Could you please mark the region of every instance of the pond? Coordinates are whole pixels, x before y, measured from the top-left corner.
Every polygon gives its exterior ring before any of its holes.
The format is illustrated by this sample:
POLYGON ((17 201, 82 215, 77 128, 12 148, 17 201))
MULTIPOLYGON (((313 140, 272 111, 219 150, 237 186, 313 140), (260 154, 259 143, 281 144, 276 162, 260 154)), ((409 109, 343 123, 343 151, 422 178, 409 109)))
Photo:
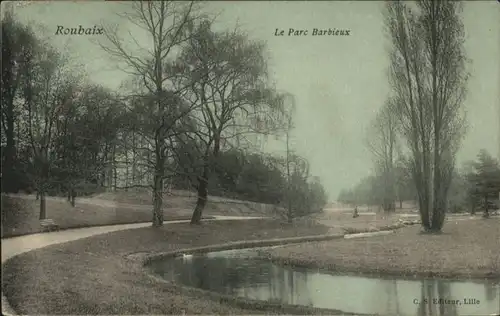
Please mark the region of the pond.
POLYGON ((438 279, 411 279, 381 278, 341 275, 310 269, 278 265, 266 260, 256 258, 258 250, 254 249, 223 251, 204 254, 196 254, 188 258, 176 257, 152 262, 149 266, 152 272, 166 280, 175 282, 191 287, 198 288, 224 294, 260 300, 270 300, 284 303, 342 310, 346 312, 366 314, 426 316, 437 315, 498 315, 500 311, 500 279, 496 282, 484 280, 474 281, 461 281, 438 279))

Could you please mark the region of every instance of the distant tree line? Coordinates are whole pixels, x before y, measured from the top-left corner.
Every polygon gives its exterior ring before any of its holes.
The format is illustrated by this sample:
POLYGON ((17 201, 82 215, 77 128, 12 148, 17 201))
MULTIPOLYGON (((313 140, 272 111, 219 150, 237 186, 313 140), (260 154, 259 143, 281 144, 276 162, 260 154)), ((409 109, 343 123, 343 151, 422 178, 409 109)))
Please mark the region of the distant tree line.
POLYGON ((392 197, 388 197, 387 182, 387 178, 380 174, 375 172, 368 176, 361 179, 354 187, 341 190, 338 196, 337 200, 342 203, 352 205, 362 205, 375 206, 387 212, 391 212, 399 208, 403 208, 403 202, 408 201, 415 201, 416 195, 416 191, 409 175, 402 162, 398 162, 394 170, 395 174, 392 190, 392 197))
POLYGON ((209 194, 218 195, 280 205, 292 203, 294 212, 289 216, 298 216, 322 209, 327 198, 319 179, 310 175, 307 160, 295 154, 288 162, 282 156, 264 154, 253 149, 251 135, 278 136, 283 134, 287 114, 283 95, 277 92, 268 80, 264 44, 253 40, 239 30, 212 31, 213 20, 201 13, 195 2, 131 2, 125 17, 144 27, 151 41, 142 55, 125 47, 120 36, 111 28, 106 30, 101 48, 127 67, 130 78, 124 83, 127 93, 114 91, 91 82, 69 57, 53 48, 48 42, 36 35, 32 28, 21 23, 8 13, 2 22, 2 192, 36 192, 40 202, 40 218, 46 218, 45 199, 46 195, 65 195, 74 206, 76 197, 101 191, 144 187, 152 189, 153 226, 161 226, 163 221, 163 194, 168 187, 193 190, 198 196, 191 223, 198 224, 209 194), (293 171, 287 175, 287 165, 293 171))
MULTIPOLYGON (((500 206, 500 168, 498 160, 491 156, 487 151, 483 149, 479 152, 475 161, 469 161, 463 164, 461 169, 454 169, 451 180, 447 203, 448 207, 446 211, 452 213, 457 213, 468 212, 472 214, 476 213, 478 210, 482 212, 484 217, 489 217, 492 210, 498 210, 500 206)), ((384 188, 387 184, 384 178, 374 174, 360 180, 353 188, 341 190, 337 200, 342 203, 353 205, 370 205, 379 206, 383 208, 387 190, 384 188)), ((402 201, 408 201, 415 202, 417 194, 416 190, 407 171, 405 172, 404 165, 399 161, 395 170, 396 177, 394 185, 396 193, 391 203, 395 205, 399 204, 399 208, 402 208, 402 201)))

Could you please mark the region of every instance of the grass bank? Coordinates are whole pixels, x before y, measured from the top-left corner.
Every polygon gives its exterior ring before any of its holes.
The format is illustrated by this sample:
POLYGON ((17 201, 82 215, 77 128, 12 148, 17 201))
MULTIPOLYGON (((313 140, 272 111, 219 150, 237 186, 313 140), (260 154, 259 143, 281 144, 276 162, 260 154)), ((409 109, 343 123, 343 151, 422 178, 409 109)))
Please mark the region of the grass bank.
MULTIPOLYGON (((153 280, 142 266, 129 259, 131 254, 137 253, 150 254, 231 242, 319 235, 331 233, 331 228, 313 223, 300 223, 290 224, 269 220, 204 222, 201 226, 192 226, 188 224, 177 224, 167 225, 159 229, 145 228, 116 232, 52 246, 22 254, 7 261, 2 268, 3 275, 2 290, 14 309, 21 314, 215 314, 251 314, 264 313, 258 306, 221 299, 216 301, 204 294, 153 280)), ((265 313, 283 313, 280 306, 271 307, 267 306, 265 313)), ((317 310, 295 309, 298 314, 312 313, 317 314, 317 310)))
MULTIPOLYGON (((61 230, 73 228, 136 223, 150 222, 152 217, 152 207, 145 205, 134 206, 117 204, 115 205, 100 205, 96 203, 79 203, 73 208, 67 201, 61 198, 53 198, 49 197, 46 201, 47 213, 47 218, 51 218, 58 224, 61 230)), ((39 202, 33 196, 12 196, 2 195, 2 225, 1 238, 10 237, 42 232, 39 221, 39 202)), ((187 220, 191 218, 190 214, 186 211, 181 213, 179 210, 164 208, 164 220, 187 220)), ((205 219, 214 217, 206 215, 205 219)))
MULTIPOLYGON (((146 191, 135 191, 131 190, 127 192, 122 191, 103 193, 91 198, 77 198, 75 207, 72 207, 66 199, 58 197, 47 197, 46 201, 47 217, 52 219, 63 229, 107 225, 136 223, 147 222, 151 221, 152 215, 151 194, 146 191)), ((34 195, 8 195, 2 194, 2 223, 1 238, 10 237, 40 232, 39 215, 39 202, 34 195)), ((275 216, 275 207, 271 205, 226 199, 218 197, 211 197, 204 210, 205 218, 211 218, 215 215, 244 216, 275 216)), ((175 195, 169 195, 165 194, 163 211, 165 220, 173 220, 190 219, 196 202, 196 195, 186 191, 174 191, 175 195)))
POLYGON ((266 256, 271 257, 275 261, 285 264, 312 267, 339 272, 348 272, 366 274, 406 276, 411 277, 417 276, 428 277, 459 278, 500 278, 500 218, 492 218, 486 220, 482 219, 451 221, 445 223, 442 234, 436 235, 420 234, 420 225, 397 230, 394 234, 367 238, 325 241, 321 242, 293 245, 267 250, 266 256))

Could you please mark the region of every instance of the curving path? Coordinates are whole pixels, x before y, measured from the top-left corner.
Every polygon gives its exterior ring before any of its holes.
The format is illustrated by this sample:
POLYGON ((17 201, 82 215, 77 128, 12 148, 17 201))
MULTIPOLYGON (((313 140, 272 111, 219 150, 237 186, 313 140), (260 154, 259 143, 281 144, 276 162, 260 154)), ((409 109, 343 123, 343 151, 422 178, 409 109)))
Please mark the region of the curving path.
MULTIPOLYGON (((59 244, 97 235, 123 230, 140 228, 145 227, 149 227, 152 223, 138 223, 134 224, 125 224, 105 226, 99 226, 84 228, 71 229, 55 232, 33 234, 22 236, 1 239, 1 260, 2 264, 10 258, 23 253, 55 244, 59 244)), ((266 217, 232 216, 219 216, 215 215, 213 219, 206 219, 203 221, 222 220, 237 220, 260 219, 266 217)), ((16 314, 3 294, 1 295, 2 305, 2 315, 12 316, 16 314)), ((190 220, 176 220, 174 221, 165 221, 163 224, 186 223, 190 220)), ((477 219, 473 217, 465 216, 461 218, 447 219, 449 221, 477 219)), ((364 233, 356 234, 361 236, 351 236, 348 238, 364 237, 364 233)), ((404 214, 409 216, 405 217, 413 217, 413 214, 404 214)))
MULTIPOLYGON (((2 264, 10 258, 23 253, 55 244, 59 244, 97 235, 116 231, 146 227, 151 226, 151 223, 138 223, 134 224, 125 224, 106 226, 100 226, 84 228, 71 229, 55 232, 41 233, 9 238, 1 238, 1 260, 2 264)), ((222 220, 238 220, 259 219, 265 217, 230 216, 214 216, 214 219, 206 219, 203 221, 222 220)), ((9 304, 5 296, 1 294, 2 306, 2 315, 17 315, 9 304)), ((165 221, 163 224, 186 223, 190 220, 177 220, 175 221, 165 221)))

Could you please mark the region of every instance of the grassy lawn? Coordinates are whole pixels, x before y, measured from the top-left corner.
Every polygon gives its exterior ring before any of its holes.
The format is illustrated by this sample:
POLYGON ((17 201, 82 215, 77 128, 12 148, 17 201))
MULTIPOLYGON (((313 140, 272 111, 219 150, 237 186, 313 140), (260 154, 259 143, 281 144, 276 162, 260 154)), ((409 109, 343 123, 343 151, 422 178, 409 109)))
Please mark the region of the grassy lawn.
MULTIPOLYGON (((152 218, 152 207, 145 206, 133 207, 126 205, 118 205, 114 206, 80 203, 73 207, 65 200, 61 198, 49 198, 46 200, 47 214, 47 218, 54 219, 61 229, 75 228, 92 226, 149 222, 152 218)), ((39 202, 32 197, 6 196, 2 195, 2 238, 40 232, 39 215, 39 202)), ((165 220, 171 220, 190 219, 190 214, 186 211, 182 212, 178 210, 165 208, 164 213, 165 220)), ((210 216, 205 216, 205 218, 210 218, 210 216)))
MULTIPOLYGON (((123 224, 145 222, 151 221, 152 215, 151 196, 149 192, 141 191, 130 191, 128 192, 118 192, 104 193, 91 198, 77 198, 75 207, 72 207, 66 199, 57 197, 48 197, 46 201, 47 217, 53 219, 59 225, 61 229, 103 225, 123 224)), ((35 200, 35 196, 21 195, 2 195, 2 238, 40 232, 39 215, 39 201, 35 200)), ((209 218, 215 215, 246 216, 273 216, 273 206, 269 205, 214 197, 207 203, 204 213, 204 218, 209 218)), ((195 205, 196 197, 188 192, 177 191, 174 195, 164 195, 164 220, 171 220, 190 219, 195 205)))
POLYGON ((334 271, 374 274, 386 274, 410 276, 433 276, 459 278, 500 278, 500 218, 493 218, 486 220, 482 219, 453 221, 446 222, 441 235, 427 235, 419 234, 420 225, 397 230, 394 234, 375 237, 344 240, 337 240, 317 242, 286 246, 268 251, 268 255, 279 262, 305 266, 312 266, 334 271))
POLYGON ((259 312, 212 300, 202 295, 186 291, 151 279, 142 268, 126 259, 130 253, 152 253, 245 240, 254 240, 303 236, 328 233, 331 228, 320 225, 309 223, 288 224, 270 220, 239 221, 204 222, 201 226, 191 226, 187 224, 177 224, 167 225, 159 229, 145 228, 116 232, 52 246, 22 254, 7 261, 2 268, 3 275, 2 289, 14 309, 20 314, 182 314, 255 314, 259 312))
MULTIPOLYGON (((273 216, 277 214, 276 212, 282 212, 283 210, 273 205, 247 201, 231 199, 225 197, 209 196, 204 212, 209 215, 249 216, 273 216)), ((128 204, 151 205, 151 191, 140 189, 133 189, 135 190, 110 192, 104 193, 94 196, 95 199, 112 201, 121 204, 128 204)), ((191 214, 197 198, 196 193, 183 190, 172 190, 168 193, 165 193, 163 199, 166 208, 181 211, 187 211, 191 214)))

